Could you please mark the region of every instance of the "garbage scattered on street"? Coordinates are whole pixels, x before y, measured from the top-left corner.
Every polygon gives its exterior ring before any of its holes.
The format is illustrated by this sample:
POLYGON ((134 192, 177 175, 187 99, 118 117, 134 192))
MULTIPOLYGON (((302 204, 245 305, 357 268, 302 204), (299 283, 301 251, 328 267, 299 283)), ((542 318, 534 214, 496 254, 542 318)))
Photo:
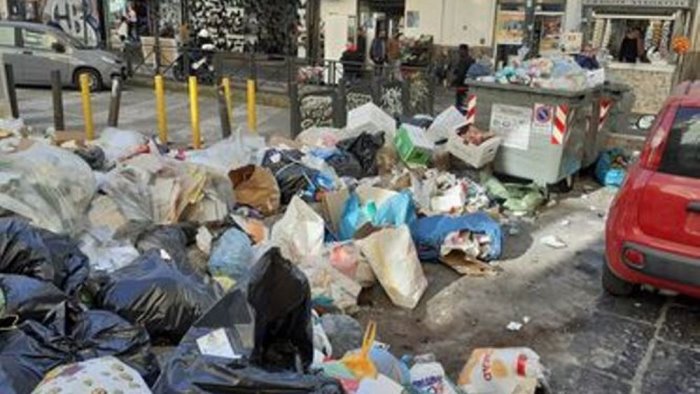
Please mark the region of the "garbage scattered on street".
MULTIPOLYGON (((536 354, 528 349, 475 350, 456 384, 433 354, 402 356, 380 341, 382 327, 372 322, 365 329, 353 316, 363 307, 364 290, 380 286, 395 307, 412 310, 421 304, 432 279, 421 264, 442 263, 463 276, 496 277, 508 237, 520 234, 522 220, 533 219, 546 202, 544 190, 535 185, 503 184, 491 174, 489 166, 501 144, 500 138, 469 125, 455 107, 434 118, 420 115, 401 123, 370 102, 350 111, 346 129, 310 128, 293 141, 237 135, 199 151, 172 149, 135 131, 106 129, 94 143, 60 132, 49 139, 27 137, 19 125, 1 123, 3 154, 0 158, 0 331, 0 383, 9 393, 50 392, 91 388, 133 393, 251 391, 347 393, 438 392, 449 394, 487 392, 502 393, 531 392, 544 376, 536 354), (157 362, 151 346, 167 346, 173 351, 157 362)), ((543 238, 541 242, 556 249, 567 245, 555 236, 543 238)), ((508 330, 520 330, 530 317, 508 325, 508 330)))
POLYGON ((562 240, 558 237, 554 235, 549 235, 539 239, 542 244, 547 246, 553 249, 563 249, 567 247, 567 244, 562 240))

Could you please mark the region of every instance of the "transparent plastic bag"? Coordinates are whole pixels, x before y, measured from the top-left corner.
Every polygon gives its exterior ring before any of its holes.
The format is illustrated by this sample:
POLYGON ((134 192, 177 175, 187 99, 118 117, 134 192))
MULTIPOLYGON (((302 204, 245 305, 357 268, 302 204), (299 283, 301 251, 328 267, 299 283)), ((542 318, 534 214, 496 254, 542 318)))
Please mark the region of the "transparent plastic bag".
POLYGON ((79 157, 68 151, 37 142, 26 149, 8 154, 3 154, 0 158, 0 208, 17 214, 30 220, 34 225, 56 233, 76 235, 86 226, 87 211, 96 191, 96 180, 90 167, 79 157))
POLYGON ((128 158, 136 154, 148 143, 148 139, 142 134, 135 131, 125 130, 109 127, 102 131, 99 138, 93 143, 103 150, 105 156, 105 160, 108 167, 114 166, 119 162, 128 158))
POLYGON ((129 220, 147 222, 157 224, 173 224, 183 221, 204 222, 217 221, 225 218, 234 201, 232 184, 226 176, 202 166, 180 162, 153 154, 143 154, 128 160, 108 174, 101 187, 114 201, 123 215, 129 220))

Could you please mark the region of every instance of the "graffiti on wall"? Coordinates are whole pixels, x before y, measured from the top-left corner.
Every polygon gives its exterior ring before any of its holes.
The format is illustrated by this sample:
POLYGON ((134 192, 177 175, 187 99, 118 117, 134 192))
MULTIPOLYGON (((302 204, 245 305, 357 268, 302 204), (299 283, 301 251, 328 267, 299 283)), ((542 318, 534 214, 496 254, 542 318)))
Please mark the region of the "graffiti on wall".
POLYGON ((64 31, 69 34, 82 41, 87 39, 87 45, 95 45, 99 42, 100 32, 100 20, 97 5, 97 0, 46 0, 40 3, 40 13, 42 21, 46 21, 51 20, 59 24, 64 31))

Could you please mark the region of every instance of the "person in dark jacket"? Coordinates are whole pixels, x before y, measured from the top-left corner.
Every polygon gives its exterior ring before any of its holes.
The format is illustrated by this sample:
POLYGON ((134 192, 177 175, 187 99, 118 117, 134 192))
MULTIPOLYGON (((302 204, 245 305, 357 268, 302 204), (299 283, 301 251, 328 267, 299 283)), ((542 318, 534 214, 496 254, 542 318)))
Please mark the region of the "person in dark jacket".
POLYGON ((456 88, 456 104, 458 108, 463 106, 467 93, 465 82, 468 71, 475 61, 471 56, 469 46, 465 44, 461 44, 459 47, 459 57, 453 71, 452 87, 456 88))
POLYGON ((466 76, 469 69, 475 62, 470 53, 470 49, 468 45, 464 44, 459 46, 459 57, 457 62, 453 70, 453 76, 452 87, 463 87, 466 76))
POLYGON ((385 64, 387 60, 387 37, 385 31, 380 31, 377 35, 372 42, 370 50, 370 57, 376 66, 381 66, 385 64))
POLYGON ((635 63, 643 58, 644 52, 644 43, 643 45, 641 30, 636 28, 627 32, 625 37, 622 42, 619 53, 619 61, 626 63, 635 63))
POLYGON ((342 65, 345 78, 351 80, 359 79, 361 77, 364 60, 363 54, 359 52, 358 46, 350 42, 347 46, 340 59, 342 65))

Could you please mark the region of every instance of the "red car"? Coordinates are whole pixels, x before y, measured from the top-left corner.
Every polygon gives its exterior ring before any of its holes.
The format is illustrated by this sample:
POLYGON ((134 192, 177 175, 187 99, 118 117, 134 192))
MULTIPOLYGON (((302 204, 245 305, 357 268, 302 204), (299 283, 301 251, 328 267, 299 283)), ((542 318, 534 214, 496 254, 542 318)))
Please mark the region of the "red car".
POLYGON ((652 128, 639 161, 630 168, 627 177, 611 207, 606 226, 606 260, 602 280, 604 289, 614 295, 630 295, 636 286, 643 284, 700 298, 700 81, 682 83, 665 104, 652 128))

